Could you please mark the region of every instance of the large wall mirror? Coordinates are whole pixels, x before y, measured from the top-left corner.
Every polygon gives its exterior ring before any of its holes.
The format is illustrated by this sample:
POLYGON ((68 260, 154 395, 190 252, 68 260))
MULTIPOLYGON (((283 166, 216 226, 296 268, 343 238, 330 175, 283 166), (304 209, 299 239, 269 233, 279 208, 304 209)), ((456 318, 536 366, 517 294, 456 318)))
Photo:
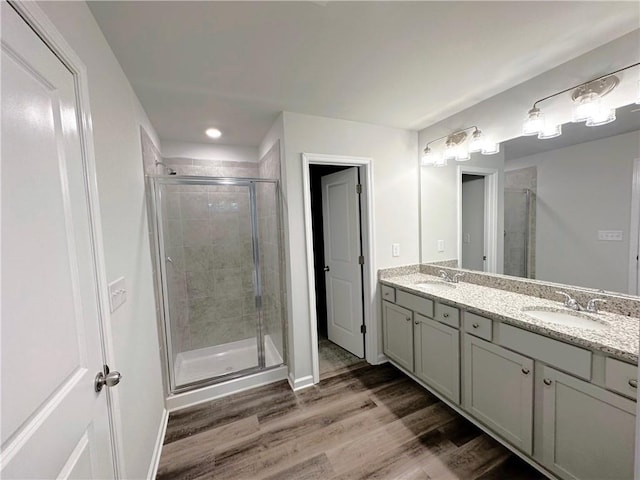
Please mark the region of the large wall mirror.
POLYGON ((588 127, 583 123, 564 123, 562 136, 545 140, 529 136, 518 137, 503 143, 505 163, 504 190, 504 274, 637 295, 638 245, 638 231, 640 216, 637 206, 640 196, 639 168, 640 146, 640 105, 633 104, 617 109, 617 121, 598 127, 588 127))

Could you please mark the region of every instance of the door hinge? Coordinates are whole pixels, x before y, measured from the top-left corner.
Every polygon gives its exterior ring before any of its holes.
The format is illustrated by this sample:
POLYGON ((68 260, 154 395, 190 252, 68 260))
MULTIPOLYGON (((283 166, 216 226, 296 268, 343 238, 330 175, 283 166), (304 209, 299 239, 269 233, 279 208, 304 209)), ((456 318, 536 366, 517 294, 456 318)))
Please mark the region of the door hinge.
POLYGON ((360 330, 361 333, 366 334, 366 325, 362 324, 364 325, 361 325, 360 330))
POLYGON ((360 265, 364 265, 364 256, 360 255, 358 259, 358 261, 360 265))
POLYGON ((357 194, 361 194, 362 192, 362 186, 361 184, 357 184, 356 187, 356 192, 357 194))

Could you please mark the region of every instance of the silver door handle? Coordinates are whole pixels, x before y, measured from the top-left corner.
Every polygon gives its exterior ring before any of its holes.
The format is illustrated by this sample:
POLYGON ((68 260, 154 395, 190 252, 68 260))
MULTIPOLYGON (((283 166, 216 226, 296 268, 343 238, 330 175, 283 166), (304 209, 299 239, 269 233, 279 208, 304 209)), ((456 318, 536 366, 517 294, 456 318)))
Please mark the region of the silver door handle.
POLYGON ((329 266, 325 266, 323 270, 326 272, 330 271, 330 267, 329 266))
POLYGON ((633 388, 637 389, 638 385, 638 381, 635 379, 629 379, 628 382, 629 386, 633 388))
POLYGON ((173 261, 171 257, 169 256, 166 257, 166 258, 168 262, 173 263, 173 261))
POLYGON ((111 387, 118 385, 122 378, 122 375, 117 371, 109 372, 105 375, 102 371, 96 375, 94 383, 95 389, 96 392, 100 392, 104 386, 111 387))

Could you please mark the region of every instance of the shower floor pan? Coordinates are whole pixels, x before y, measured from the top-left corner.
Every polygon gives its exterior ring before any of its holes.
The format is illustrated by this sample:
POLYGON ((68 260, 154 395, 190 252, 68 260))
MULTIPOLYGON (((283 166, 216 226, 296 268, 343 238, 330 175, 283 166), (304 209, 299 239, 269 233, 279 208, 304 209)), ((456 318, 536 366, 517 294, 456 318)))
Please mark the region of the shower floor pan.
MULTIPOLYGON (((174 369, 177 386, 212 378, 258 366, 257 341, 255 337, 219 345, 178 353, 175 360, 174 369)), ((265 334, 265 365, 268 367, 282 364, 282 359, 270 336, 265 334)))

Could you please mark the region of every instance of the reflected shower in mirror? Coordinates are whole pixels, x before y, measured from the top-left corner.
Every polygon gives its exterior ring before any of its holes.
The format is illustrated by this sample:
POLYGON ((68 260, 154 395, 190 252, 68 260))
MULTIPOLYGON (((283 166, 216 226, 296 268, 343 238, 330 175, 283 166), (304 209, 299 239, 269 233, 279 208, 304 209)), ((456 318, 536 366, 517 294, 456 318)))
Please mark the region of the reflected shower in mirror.
POLYGON ((564 124, 562 136, 546 140, 524 136, 503 143, 505 159, 504 224, 504 274, 637 295, 638 250, 638 228, 640 213, 631 206, 640 196, 639 172, 640 166, 640 105, 634 104, 618 109, 616 122, 598 127, 588 127, 583 123, 564 124))

